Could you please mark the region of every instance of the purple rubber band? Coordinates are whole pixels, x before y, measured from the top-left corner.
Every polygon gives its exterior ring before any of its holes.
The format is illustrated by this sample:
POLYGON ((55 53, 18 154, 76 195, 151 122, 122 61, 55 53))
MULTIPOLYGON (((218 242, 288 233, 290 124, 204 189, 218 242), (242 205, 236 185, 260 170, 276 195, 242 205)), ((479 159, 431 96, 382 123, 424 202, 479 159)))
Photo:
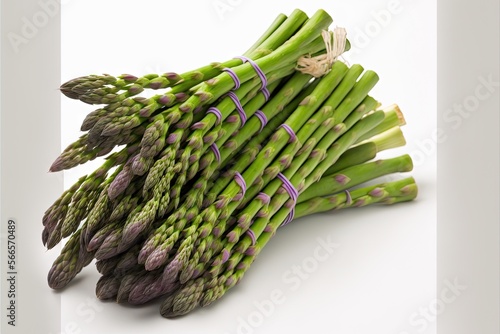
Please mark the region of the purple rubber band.
POLYGON ((290 138, 289 143, 294 142, 296 139, 297 138, 295 133, 293 129, 288 125, 286 124, 282 124, 280 127, 285 129, 290 136, 290 138))
POLYGON ((261 89, 262 90, 266 89, 268 82, 267 78, 265 74, 260 68, 257 63, 250 59, 244 56, 239 56, 234 58, 239 59, 240 59, 244 62, 249 62, 255 70, 262 82, 261 89))
POLYGON ((347 190, 345 190, 346 198, 346 205, 348 205, 352 204, 352 198, 350 192, 347 190))
POLYGON ((241 84, 241 83, 238 77, 234 71, 230 68, 224 68, 223 71, 224 71, 230 75, 233 80, 235 85, 233 89, 235 90, 236 89, 240 88, 241 84))
MULTIPOLYGON (((291 199, 293 200, 294 204, 296 203, 299 195, 298 192, 291 182, 281 173, 280 172, 277 176, 282 182, 285 189, 288 193, 291 199)), ((292 221, 295 214, 295 206, 294 206, 284 221, 281 226, 284 226, 288 224, 292 221)))
POLYGON ((215 143, 210 146, 210 147, 214 154, 217 161, 218 162, 222 161, 221 160, 221 155, 218 147, 215 143))
POLYGON ((218 109, 214 107, 212 107, 207 110, 207 114, 209 113, 213 113, 217 118, 217 124, 219 124, 221 123, 222 115, 221 111, 218 109))
POLYGON ((267 87, 261 90, 261 91, 265 98, 266 103, 269 99, 271 94, 270 93, 267 87))
POLYGON ((247 117, 242 105, 237 96, 234 92, 230 92, 226 95, 231 98, 231 99, 234 103, 239 114, 241 119, 241 125, 240 127, 244 125, 246 123, 247 119, 247 117))
POLYGON ((281 227, 288 225, 293 219, 295 214, 295 208, 293 208, 291 212, 288 215, 284 221, 281 225, 281 227))
POLYGON ((256 243, 256 237, 254 232, 252 231, 254 230, 248 229, 246 232, 246 234, 250 237, 252 242, 252 246, 254 246, 256 243))
POLYGON ((238 172, 236 172, 235 175, 235 180, 237 184, 241 187, 242 192, 243 196, 246 192, 247 188, 246 183, 242 175, 238 172))
POLYGON ((264 96, 267 102, 270 97, 270 93, 267 87, 268 83, 268 82, 267 78, 265 74, 260 68, 256 62, 244 56, 237 56, 239 57, 235 57, 235 59, 240 59, 244 62, 249 62, 254 69, 261 80, 261 89, 260 89, 264 96))
POLYGON ((261 124, 260 131, 258 132, 261 132, 267 124, 268 120, 265 114, 260 110, 257 110, 254 115, 260 120, 261 124))
POLYGON ((293 185, 286 177, 284 174, 280 173, 277 176, 282 182, 285 188, 294 202, 296 202, 298 198, 298 192, 293 185))

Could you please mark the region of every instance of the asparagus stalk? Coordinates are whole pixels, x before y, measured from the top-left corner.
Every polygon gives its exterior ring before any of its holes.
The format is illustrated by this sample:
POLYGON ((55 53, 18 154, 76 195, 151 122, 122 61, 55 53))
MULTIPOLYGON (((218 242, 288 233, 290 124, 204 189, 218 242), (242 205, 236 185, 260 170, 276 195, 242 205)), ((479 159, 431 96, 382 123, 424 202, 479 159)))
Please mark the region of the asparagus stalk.
POLYGON ((378 203, 387 204, 392 204, 401 202, 410 201, 416 198, 418 190, 415 181, 412 177, 408 177, 401 180, 374 185, 349 191, 349 195, 345 192, 341 192, 330 196, 313 198, 299 204, 296 208, 296 218, 298 219, 307 215, 339 209, 365 206, 378 203), (351 199, 348 198, 350 195, 351 199))
POLYGON ((96 268, 99 273, 104 276, 114 276, 113 274, 116 267, 121 258, 120 256, 116 256, 109 259, 101 260, 99 260, 95 262, 96 268))
POLYGON ((337 173, 321 178, 320 182, 313 184, 301 194, 297 202, 299 204, 313 198, 327 195, 333 193, 337 193, 370 180, 390 174, 397 173, 402 173, 411 171, 413 167, 412 161, 409 155, 402 156, 390 159, 378 160, 371 162, 353 166, 342 170, 337 173))
POLYGON ((67 285, 77 274, 77 267, 79 252, 79 241, 81 230, 80 228, 78 231, 71 236, 63 248, 60 255, 58 257, 54 262, 48 274, 48 285, 53 289, 60 289, 67 285))
POLYGON ((49 287, 56 289, 61 289, 67 285, 80 271, 92 261, 93 257, 93 253, 89 253, 82 247, 85 243, 82 232, 85 228, 85 224, 73 234, 63 248, 60 255, 58 257, 54 262, 48 274, 47 278, 49 287))
POLYGON ((107 276, 101 276, 98 281, 96 285, 96 297, 102 300, 106 300, 110 299, 115 298, 118 292, 120 285, 120 279, 112 275, 107 276))

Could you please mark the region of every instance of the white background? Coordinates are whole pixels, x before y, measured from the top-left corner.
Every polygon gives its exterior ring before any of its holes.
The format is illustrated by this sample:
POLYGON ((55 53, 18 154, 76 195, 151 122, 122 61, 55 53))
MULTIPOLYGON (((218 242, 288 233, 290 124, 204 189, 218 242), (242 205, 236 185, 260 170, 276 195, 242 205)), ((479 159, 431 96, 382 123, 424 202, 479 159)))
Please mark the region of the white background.
MULTIPOLYGON (((387 0, 325 1, 292 1, 282 2, 238 0, 169 2, 163 1, 73 1, 62 6, 62 82, 81 75, 107 73, 114 75, 125 73, 139 75, 172 71, 181 72, 215 61, 222 61, 244 52, 280 13, 289 14, 297 7, 311 15, 320 7, 332 15, 335 25, 345 27, 355 50, 345 55, 346 62, 359 64, 380 74, 380 81, 371 94, 385 105, 396 103, 401 107, 408 124, 403 129, 408 144, 403 148, 386 152, 385 157, 410 152, 415 162, 415 169, 411 174, 416 178, 420 192, 417 201, 388 207, 372 207, 318 215, 298 220, 280 231, 254 264, 240 284, 214 305, 173 321, 160 317, 157 303, 138 308, 94 301, 95 284, 99 276, 92 264, 61 294, 63 312, 61 322, 62 333, 135 333, 141 331, 152 333, 295 333, 310 332, 398 334, 435 333, 435 323, 432 317, 425 318, 419 314, 432 306, 436 293, 436 245, 435 147, 432 143, 436 117, 436 5, 434 1, 387 0), (290 277, 290 269, 310 260, 319 244, 318 238, 331 239, 340 247, 296 286, 282 277, 290 277), (282 292, 284 302, 274 305, 270 314, 262 314, 256 306, 269 300, 274 290, 282 292), (222 12, 216 10, 216 4, 226 4, 230 10, 222 12)), ((62 147, 75 140, 82 120, 93 108, 80 102, 62 98, 62 147)), ((98 164, 92 163, 65 173, 65 186, 71 185, 76 177, 94 169, 98 164)))

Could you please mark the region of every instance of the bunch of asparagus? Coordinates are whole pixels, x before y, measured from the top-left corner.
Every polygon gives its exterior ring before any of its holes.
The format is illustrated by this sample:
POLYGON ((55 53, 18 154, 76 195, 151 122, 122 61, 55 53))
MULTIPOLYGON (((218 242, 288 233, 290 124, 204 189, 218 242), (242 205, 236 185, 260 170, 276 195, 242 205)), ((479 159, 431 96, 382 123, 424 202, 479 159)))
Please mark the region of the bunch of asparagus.
POLYGON ((49 170, 56 172, 105 156, 102 166, 90 174, 82 177, 56 200, 43 217, 43 242, 49 250, 66 238, 64 246, 48 275, 49 287, 62 289, 86 266, 93 261, 102 276, 97 283, 96 294, 99 299, 114 299, 121 303, 142 304, 162 297, 161 314, 165 317, 184 315, 197 307, 211 304, 239 282, 260 252, 280 227, 297 218, 325 211, 382 203, 391 204, 414 199, 418 191, 412 177, 380 184, 368 183, 387 174, 411 171, 412 163, 408 155, 376 161, 377 152, 404 145, 405 140, 400 127, 406 123, 397 105, 380 110, 380 103, 368 94, 378 81, 377 74, 358 65, 348 66, 331 55, 330 44, 345 45, 340 52, 349 50, 349 42, 326 32, 333 19, 324 11, 319 9, 310 19, 303 11, 295 10, 290 16, 280 15, 244 55, 221 63, 214 63, 183 74, 169 73, 139 77, 131 75, 91 75, 74 79, 60 86, 64 96, 101 107, 87 115, 80 129, 85 133, 56 159, 49 170), (305 58, 322 60, 323 75, 313 75, 296 64, 305 58), (157 90, 158 94, 148 97, 140 96, 144 90, 157 90), (334 60, 325 66, 324 59, 334 60))

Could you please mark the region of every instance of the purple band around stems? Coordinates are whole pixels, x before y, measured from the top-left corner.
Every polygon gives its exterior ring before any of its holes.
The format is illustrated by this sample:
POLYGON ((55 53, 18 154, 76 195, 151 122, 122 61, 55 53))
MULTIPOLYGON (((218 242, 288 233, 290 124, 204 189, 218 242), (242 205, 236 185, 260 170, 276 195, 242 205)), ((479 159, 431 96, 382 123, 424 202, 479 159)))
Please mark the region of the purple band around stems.
POLYGON ((246 57, 242 56, 239 56, 234 58, 239 59, 240 59, 244 62, 249 62, 255 70, 262 82, 261 89, 262 90, 266 88, 268 83, 267 78, 265 74, 260 68, 257 63, 250 59, 246 57))
POLYGON ((267 88, 268 82, 267 78, 265 74, 260 68, 256 62, 244 56, 237 56, 239 57, 235 57, 235 59, 240 59, 244 62, 249 62, 252 66, 261 80, 261 90, 267 102, 270 96, 270 92, 267 88))
POLYGON ((213 143, 210 147, 214 154, 217 161, 218 162, 222 161, 221 160, 221 156, 218 146, 217 147, 216 143, 213 143))
POLYGON ((236 73, 230 68, 224 68, 223 70, 229 74, 233 80, 235 85, 233 89, 234 90, 240 88, 241 84, 241 83, 236 73))
POLYGON ((294 131, 290 126, 286 124, 282 124, 280 127, 285 129, 290 136, 290 138, 289 143, 294 142, 296 139, 296 135, 294 131))
POLYGON ((295 206, 290 213, 288 215, 284 221, 281 225, 281 227, 288 225, 293 219, 295 214, 295 206))
POLYGON ((268 89, 267 88, 267 87, 261 90, 261 91, 265 98, 266 103, 268 101, 270 97, 270 93, 268 89))
POLYGON ((254 246, 256 243, 256 237, 254 231, 250 229, 249 228, 246 232, 246 234, 250 237, 252 242, 252 246, 254 246))
MULTIPOLYGON (((295 205, 299 195, 298 192, 291 182, 286 177, 286 176, 281 173, 280 173, 276 176, 282 181, 284 189, 288 192, 288 193, 290 197, 293 201, 295 205)), ((285 226, 286 225, 292 221, 295 214, 295 207, 296 206, 294 206, 284 221, 281 226, 285 226)))
POLYGON ((242 126, 246 123, 247 119, 247 117, 242 105, 237 96, 234 92, 230 92, 226 95, 231 98, 231 99, 234 103, 239 114, 241 119, 241 126, 242 126))
POLYGON ((267 124, 268 120, 265 114, 260 110, 259 110, 254 113, 254 114, 260 121, 261 122, 260 133, 263 129, 267 124))
POLYGON ((209 113, 213 113, 217 118, 217 124, 220 124, 222 118, 222 114, 220 110, 214 107, 212 107, 207 110, 207 114, 209 113))
POLYGON ((298 198, 298 192, 291 182, 286 177, 284 174, 280 173, 277 176, 282 182, 285 189, 289 194, 293 201, 296 202, 298 198))
POLYGON ((238 172, 236 172, 235 175, 235 180, 236 182, 241 188, 243 195, 246 193, 247 188, 246 183, 242 175, 238 172))
POLYGON ((346 198, 346 205, 348 205, 352 204, 352 198, 350 192, 347 190, 345 190, 346 198))

